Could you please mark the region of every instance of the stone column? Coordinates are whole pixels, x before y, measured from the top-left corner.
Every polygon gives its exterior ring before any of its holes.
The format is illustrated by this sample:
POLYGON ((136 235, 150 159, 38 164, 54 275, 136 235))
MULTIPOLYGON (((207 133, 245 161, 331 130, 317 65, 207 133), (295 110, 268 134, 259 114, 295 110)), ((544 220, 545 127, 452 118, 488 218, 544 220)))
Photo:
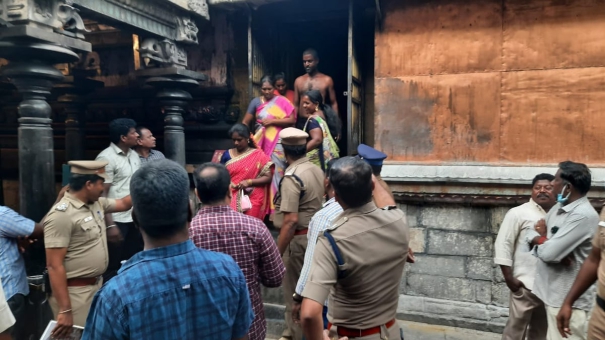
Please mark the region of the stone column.
POLYGON ((19 125, 18 132, 19 154, 19 178, 20 210, 22 214, 36 221, 40 220, 47 212, 56 197, 55 186, 55 174, 53 144, 53 133, 51 125, 51 107, 46 101, 54 84, 60 82, 65 76, 52 65, 61 62, 72 62, 78 59, 77 55, 69 49, 56 45, 41 43, 28 42, 24 40, 20 42, 0 42, 0 54, 11 62, 2 69, 2 75, 7 77, 16 87, 18 91, 22 96, 22 101, 19 106, 19 125))

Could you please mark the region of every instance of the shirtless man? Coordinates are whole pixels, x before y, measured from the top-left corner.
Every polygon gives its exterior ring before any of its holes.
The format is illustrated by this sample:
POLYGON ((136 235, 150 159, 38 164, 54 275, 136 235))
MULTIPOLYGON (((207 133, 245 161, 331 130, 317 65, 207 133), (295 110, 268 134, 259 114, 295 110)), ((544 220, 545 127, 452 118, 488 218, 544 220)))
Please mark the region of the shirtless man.
POLYGON ((305 92, 312 90, 316 90, 320 91, 325 103, 329 103, 338 116, 338 106, 334 87, 334 83, 331 77, 318 71, 319 58, 316 50, 312 49, 308 49, 303 52, 303 64, 306 74, 299 77, 295 80, 294 89, 294 105, 300 113, 303 109, 301 99, 305 92))

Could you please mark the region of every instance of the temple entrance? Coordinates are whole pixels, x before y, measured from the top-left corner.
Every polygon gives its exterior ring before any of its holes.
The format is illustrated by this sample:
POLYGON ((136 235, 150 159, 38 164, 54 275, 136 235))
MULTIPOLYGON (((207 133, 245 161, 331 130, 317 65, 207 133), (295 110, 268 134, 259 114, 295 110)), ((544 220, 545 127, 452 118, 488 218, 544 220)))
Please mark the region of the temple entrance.
POLYGON ((295 79, 304 74, 302 62, 302 52, 310 47, 317 50, 320 59, 319 71, 333 78, 338 109, 343 125, 339 146, 341 150, 341 156, 354 153, 358 144, 364 141, 363 130, 364 114, 367 109, 373 110, 366 103, 366 79, 373 79, 374 36, 375 18, 374 1, 338 1, 310 0, 278 3, 261 7, 251 15, 249 31, 249 48, 250 92, 254 97, 260 94, 260 78, 265 74, 285 73, 289 87, 293 89, 295 79), (367 53, 360 54, 359 50, 367 53))

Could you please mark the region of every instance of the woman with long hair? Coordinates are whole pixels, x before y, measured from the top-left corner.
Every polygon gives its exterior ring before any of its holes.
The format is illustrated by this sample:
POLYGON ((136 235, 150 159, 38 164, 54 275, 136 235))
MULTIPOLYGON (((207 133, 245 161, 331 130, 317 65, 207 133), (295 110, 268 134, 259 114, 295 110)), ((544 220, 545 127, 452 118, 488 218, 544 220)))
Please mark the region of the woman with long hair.
POLYGON ((231 177, 231 182, 232 198, 231 205, 234 210, 263 220, 270 210, 270 199, 269 188, 272 178, 273 164, 270 159, 262 150, 257 148, 254 142, 247 126, 243 124, 235 124, 228 132, 234 144, 234 148, 224 152, 220 162, 225 165, 229 172, 231 177), (244 200, 249 200, 251 206, 247 211, 244 200))
POLYGON ((273 202, 273 198, 277 192, 279 183, 285 170, 285 163, 281 160, 285 159, 283 149, 279 143, 279 134, 283 128, 295 126, 296 120, 295 108, 291 102, 283 96, 275 95, 275 84, 274 79, 270 76, 264 76, 261 80, 261 89, 262 95, 252 100, 243 119, 243 124, 250 127, 254 121, 254 140, 257 146, 268 156, 275 165, 274 174, 271 186, 271 210, 274 209, 273 202))
POLYGON ((286 98, 292 103, 294 102, 294 96, 295 94, 293 90, 288 89, 286 78, 284 73, 282 71, 281 73, 277 73, 274 78, 275 80, 275 93, 276 95, 280 95, 286 98))
POLYGON ((324 103, 321 93, 316 90, 312 90, 305 93, 302 98, 303 110, 299 115, 296 125, 296 127, 308 133, 309 137, 307 144, 307 157, 315 164, 325 171, 326 165, 329 160, 339 157, 339 149, 333 137, 340 134, 340 126, 338 118, 332 108, 324 103))

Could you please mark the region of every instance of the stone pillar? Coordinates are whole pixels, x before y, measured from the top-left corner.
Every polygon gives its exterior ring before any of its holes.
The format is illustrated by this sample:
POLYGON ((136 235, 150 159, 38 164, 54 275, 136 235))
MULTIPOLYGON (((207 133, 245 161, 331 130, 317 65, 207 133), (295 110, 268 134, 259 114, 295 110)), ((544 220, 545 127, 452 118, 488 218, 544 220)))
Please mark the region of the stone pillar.
POLYGON ((139 77, 145 79, 146 84, 150 85, 158 90, 157 97, 165 115, 164 121, 165 125, 164 138, 164 149, 166 157, 180 164, 184 167, 186 163, 185 154, 185 137, 183 125, 184 121, 183 115, 189 100, 191 100, 191 95, 187 90, 197 87, 200 81, 205 79, 204 75, 193 71, 187 70, 181 67, 161 67, 141 70, 136 73, 139 77))
POLYGON ((22 97, 22 101, 19 106, 19 125, 18 132, 19 154, 19 179, 20 209, 22 214, 36 221, 40 220, 47 212, 56 197, 55 186, 55 174, 53 144, 53 133, 51 125, 51 108, 46 100, 50 93, 52 86, 63 79, 63 74, 52 65, 61 62, 68 62, 77 60, 78 56, 72 51, 61 46, 23 41, 24 42, 0 42, 0 54, 11 62, 2 69, 2 75, 8 78, 15 86, 22 97))

